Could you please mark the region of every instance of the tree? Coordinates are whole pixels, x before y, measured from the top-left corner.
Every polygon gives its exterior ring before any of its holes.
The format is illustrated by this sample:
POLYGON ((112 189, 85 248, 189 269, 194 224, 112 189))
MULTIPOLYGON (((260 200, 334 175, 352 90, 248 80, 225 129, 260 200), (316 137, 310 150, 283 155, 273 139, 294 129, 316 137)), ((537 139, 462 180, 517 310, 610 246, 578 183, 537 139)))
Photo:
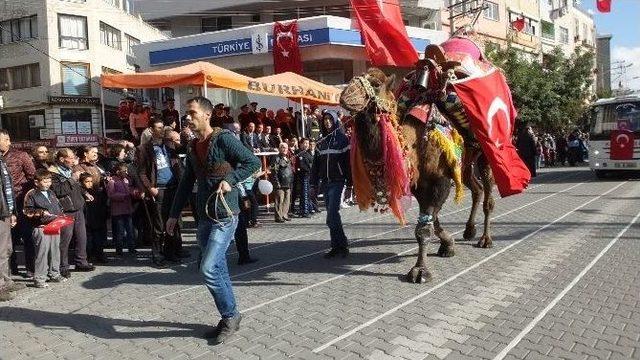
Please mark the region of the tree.
POLYGON ((532 55, 519 50, 508 43, 506 47, 501 48, 494 44, 489 44, 485 52, 487 56, 493 63, 504 71, 512 93, 515 105, 518 110, 520 120, 531 124, 544 131, 566 130, 575 126, 586 109, 591 93, 590 88, 593 82, 592 75, 594 60, 594 52, 588 49, 579 48, 567 59, 560 48, 556 48, 550 53, 544 55, 542 63, 532 55))

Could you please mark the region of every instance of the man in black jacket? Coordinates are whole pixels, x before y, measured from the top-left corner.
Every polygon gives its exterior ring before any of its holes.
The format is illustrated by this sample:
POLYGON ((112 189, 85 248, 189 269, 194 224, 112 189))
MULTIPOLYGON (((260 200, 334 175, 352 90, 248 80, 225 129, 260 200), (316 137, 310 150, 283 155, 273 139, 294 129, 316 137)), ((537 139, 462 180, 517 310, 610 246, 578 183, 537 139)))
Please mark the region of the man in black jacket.
POLYGON ((300 189, 300 203, 297 216, 304 218, 310 217, 311 208, 310 199, 310 178, 314 157, 309 151, 309 139, 303 138, 300 142, 300 150, 297 155, 296 166, 296 179, 297 183, 296 187, 300 189))
POLYGON ((61 230, 60 239, 60 258, 61 262, 60 269, 61 275, 67 278, 70 276, 68 252, 72 238, 75 238, 75 255, 74 262, 76 271, 93 271, 95 267, 87 261, 87 238, 84 213, 85 201, 81 185, 78 180, 80 172, 73 173, 72 170, 77 161, 77 157, 71 149, 63 148, 56 153, 55 164, 49 169, 52 174, 52 184, 51 189, 55 194, 59 201, 66 215, 73 217, 74 221, 74 225, 65 227, 61 230))
POLYGON ((254 122, 250 122, 242 133, 241 136, 242 143, 248 148, 254 152, 260 152, 260 143, 258 134, 255 132, 256 126, 254 122))

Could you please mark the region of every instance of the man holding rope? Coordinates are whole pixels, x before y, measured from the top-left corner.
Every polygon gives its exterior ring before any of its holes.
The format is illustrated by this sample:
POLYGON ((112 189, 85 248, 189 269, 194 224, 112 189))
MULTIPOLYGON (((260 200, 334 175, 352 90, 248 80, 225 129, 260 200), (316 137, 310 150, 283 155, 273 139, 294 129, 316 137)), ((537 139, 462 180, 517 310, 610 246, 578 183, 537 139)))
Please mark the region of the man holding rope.
POLYGON ((198 190, 196 200, 199 219, 197 233, 197 238, 202 254, 200 270, 204 278, 205 285, 213 296, 216 306, 222 317, 215 330, 206 337, 213 337, 213 342, 217 344, 224 343, 238 330, 241 316, 237 308, 227 265, 226 251, 234 235, 238 222, 239 204, 238 183, 248 178, 261 168, 260 160, 229 131, 218 127, 212 128, 209 121, 213 113, 213 107, 210 101, 203 97, 196 97, 187 102, 187 113, 191 118, 188 125, 198 137, 189 145, 184 174, 179 184, 166 226, 167 233, 173 234, 180 214, 192 191, 193 185, 198 179, 198 190))

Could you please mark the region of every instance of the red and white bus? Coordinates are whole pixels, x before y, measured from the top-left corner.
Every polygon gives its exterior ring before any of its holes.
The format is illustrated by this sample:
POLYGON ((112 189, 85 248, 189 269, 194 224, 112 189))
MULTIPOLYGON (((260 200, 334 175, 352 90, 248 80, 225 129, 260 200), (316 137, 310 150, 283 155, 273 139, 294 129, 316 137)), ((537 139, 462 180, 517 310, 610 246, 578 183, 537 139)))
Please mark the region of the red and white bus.
POLYGON ((640 95, 631 95, 612 98, 601 99, 592 104, 590 109, 589 150, 589 161, 590 167, 595 173, 598 178, 604 177, 608 172, 624 170, 640 170, 640 95))

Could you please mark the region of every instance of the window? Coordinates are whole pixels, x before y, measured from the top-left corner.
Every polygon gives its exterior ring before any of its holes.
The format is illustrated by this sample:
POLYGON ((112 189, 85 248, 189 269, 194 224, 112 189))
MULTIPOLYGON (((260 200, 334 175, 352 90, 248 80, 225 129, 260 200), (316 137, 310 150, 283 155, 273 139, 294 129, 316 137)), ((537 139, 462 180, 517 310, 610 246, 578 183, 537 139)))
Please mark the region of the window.
POLYGON ((0 68, 0 91, 7 90, 14 90, 39 86, 41 85, 39 63, 31 64, 6 68, 0 68))
POLYGON ((565 44, 569 44, 569 32, 567 28, 561 27, 559 29, 559 39, 561 43, 565 44))
POLYGON ((60 36, 59 41, 60 48, 84 50, 88 49, 87 26, 87 18, 82 16, 66 15, 61 14, 58 16, 59 22, 59 32, 60 36))
POLYGON ((546 39, 555 40, 555 29, 554 24, 550 22, 543 21, 541 22, 542 32, 542 37, 546 39))
POLYGON ((523 30, 523 33, 531 35, 536 35, 536 29, 535 22, 530 19, 525 19, 525 26, 523 30))
POLYGON ((212 18, 203 18, 201 21, 201 28, 202 32, 209 32, 228 29, 232 28, 232 18, 227 16, 212 18))
POLYGON ((60 113, 62 125, 62 134, 92 134, 92 129, 91 123, 92 117, 91 108, 61 108, 60 113))
POLYGON ((126 50, 128 55, 133 56, 134 56, 133 47, 133 46, 138 45, 140 44, 140 40, 131 36, 127 34, 125 34, 126 42, 126 50))
POLYGON ((120 0, 102 0, 106 3, 114 7, 119 8, 120 8, 120 0))
POLYGON ((62 89, 64 95, 87 96, 91 95, 89 64, 79 63, 61 63, 62 71, 62 89))
POLYGON ((487 7, 483 12, 484 18, 496 21, 500 21, 499 14, 499 6, 497 3, 489 2, 491 1, 486 1, 485 3, 487 7))
POLYGON ((100 22, 100 37, 101 43, 108 46, 118 50, 122 50, 121 41, 121 34, 119 30, 103 22, 100 22))
POLYGON ((40 127, 34 127, 30 126, 30 118, 36 117, 44 118, 44 110, 36 110, 38 111, 23 112, 4 114, 1 115, 2 122, 1 127, 7 130, 11 137, 12 142, 17 141, 21 141, 40 140, 40 127))
POLYGON ((0 22, 0 26, 2 26, 0 37, 0 44, 7 44, 13 42, 24 40, 33 39, 38 37, 38 31, 37 14, 32 16, 8 20, 0 22))

